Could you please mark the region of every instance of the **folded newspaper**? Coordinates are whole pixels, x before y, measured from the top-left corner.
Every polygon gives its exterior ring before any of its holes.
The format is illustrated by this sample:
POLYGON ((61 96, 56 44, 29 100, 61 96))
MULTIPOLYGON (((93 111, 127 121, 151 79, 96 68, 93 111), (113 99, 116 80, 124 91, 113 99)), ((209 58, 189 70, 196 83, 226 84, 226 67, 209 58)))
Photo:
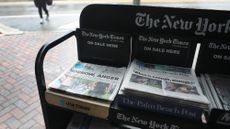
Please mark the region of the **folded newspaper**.
POLYGON ((124 75, 126 70, 125 66, 120 68, 105 66, 99 65, 80 62, 75 63, 70 69, 65 72, 55 80, 48 85, 49 89, 54 90, 61 91, 68 94, 76 95, 79 97, 90 97, 99 99, 107 101, 112 101, 116 95, 119 89, 124 75))
POLYGON ((158 99, 171 101, 177 103, 196 106, 201 108, 208 109, 209 102, 207 98, 203 95, 201 88, 193 70, 189 68, 171 66, 144 63, 140 61, 134 60, 131 64, 127 73, 127 75, 124 79, 124 81, 122 85, 122 89, 124 93, 133 94, 137 94, 158 99))
POLYGON ((200 79, 204 79, 200 81, 206 82, 206 84, 203 83, 203 87, 207 89, 205 90, 207 95, 210 99, 213 105, 212 104, 212 108, 216 108, 221 109, 230 110, 230 86, 229 88, 230 82, 230 77, 229 75, 217 74, 203 74, 200 79), (206 92, 209 90, 209 93, 206 92))

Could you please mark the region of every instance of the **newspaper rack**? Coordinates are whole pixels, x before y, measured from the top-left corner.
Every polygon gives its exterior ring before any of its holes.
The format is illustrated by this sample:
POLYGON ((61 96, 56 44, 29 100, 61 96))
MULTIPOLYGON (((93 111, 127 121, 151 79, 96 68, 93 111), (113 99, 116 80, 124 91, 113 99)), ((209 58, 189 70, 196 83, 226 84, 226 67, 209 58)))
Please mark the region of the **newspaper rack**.
MULTIPOLYGON (((86 7, 82 12, 80 18, 80 28, 108 31, 128 33, 130 34, 141 33, 149 34, 174 35, 184 37, 189 37, 195 39, 196 43, 203 43, 204 39, 227 40, 230 35, 230 13, 227 11, 207 10, 193 9, 169 8, 144 6, 116 5, 102 5, 94 4, 86 7)), ((76 31, 73 31, 66 34, 47 44, 43 45, 39 52, 38 52, 35 64, 35 70, 36 78, 42 110, 46 128, 49 129, 63 129, 67 127, 67 125, 71 118, 74 111, 69 110, 51 105, 46 102, 45 97, 46 85, 44 76, 43 65, 44 59, 46 54, 53 48, 60 44, 64 41, 73 36, 77 37, 76 31)), ((177 59, 173 60, 167 60, 171 57, 165 57, 166 62, 163 62, 164 65, 171 64, 177 66, 192 67, 193 56, 195 52, 195 48, 196 44, 194 44, 189 55, 189 59, 183 64, 179 64, 177 59)), ((211 113, 211 118, 207 125, 215 125, 216 112, 220 112, 219 110, 213 109, 211 113)), ((198 62, 198 67, 197 74, 201 73, 204 69, 199 67, 199 59, 198 62)), ((229 70, 226 66, 222 71, 228 70, 227 74, 230 74, 229 70)), ((203 71, 206 72, 210 70, 210 69, 203 71)), ((219 67, 219 65, 215 65, 215 67, 219 67)), ((154 62, 157 63, 163 63, 161 62, 154 62)), ((147 58, 142 60, 148 60, 147 58)))

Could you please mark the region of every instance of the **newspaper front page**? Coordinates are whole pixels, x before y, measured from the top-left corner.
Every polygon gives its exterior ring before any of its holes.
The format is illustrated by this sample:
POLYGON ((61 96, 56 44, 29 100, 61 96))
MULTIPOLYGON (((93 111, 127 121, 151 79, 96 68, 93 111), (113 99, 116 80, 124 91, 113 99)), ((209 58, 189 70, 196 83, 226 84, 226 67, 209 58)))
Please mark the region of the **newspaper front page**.
POLYGON ((143 63, 143 62, 136 60, 134 60, 130 66, 130 70, 129 68, 126 78, 125 76, 124 82, 121 89, 137 91, 147 94, 159 96, 172 98, 177 99, 184 101, 183 100, 200 103, 205 104, 209 104, 208 100, 203 94, 197 79, 195 75, 194 71, 188 68, 179 67, 162 65, 152 64, 143 63))
POLYGON ((50 84, 49 83, 49 87, 54 89, 59 90, 76 95, 85 96, 96 98, 109 101, 112 101, 117 93, 121 84, 126 68, 124 67, 118 68, 86 63, 78 62, 72 66, 70 70, 68 70, 63 74, 60 76, 50 84))

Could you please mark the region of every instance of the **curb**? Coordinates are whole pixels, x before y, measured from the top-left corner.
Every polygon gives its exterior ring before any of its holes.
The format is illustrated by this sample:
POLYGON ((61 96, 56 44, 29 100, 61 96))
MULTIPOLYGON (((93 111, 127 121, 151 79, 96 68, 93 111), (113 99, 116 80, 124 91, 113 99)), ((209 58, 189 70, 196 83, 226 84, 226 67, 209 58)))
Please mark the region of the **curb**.
POLYGON ((0 36, 5 35, 12 35, 23 34, 24 32, 19 30, 5 25, 0 23, 0 36))

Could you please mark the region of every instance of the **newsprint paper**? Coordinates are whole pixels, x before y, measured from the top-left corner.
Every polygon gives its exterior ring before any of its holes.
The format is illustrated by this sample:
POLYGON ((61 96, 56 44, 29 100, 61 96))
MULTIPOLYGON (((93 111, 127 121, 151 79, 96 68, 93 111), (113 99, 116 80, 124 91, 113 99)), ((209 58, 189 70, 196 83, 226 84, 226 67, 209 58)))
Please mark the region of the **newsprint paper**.
POLYGON ((54 89, 75 95, 81 96, 84 97, 90 97, 100 99, 107 101, 112 101, 116 95, 120 87, 126 68, 124 67, 119 68, 106 66, 99 65, 80 62, 75 63, 70 69, 65 72, 55 80, 49 84, 49 88, 54 89))
POLYGON ((178 67, 172 66, 152 64, 143 63, 143 62, 136 60, 134 60, 131 64, 126 77, 124 78, 124 82, 122 85, 122 90, 127 91, 133 92, 137 93, 138 92, 144 95, 152 96, 156 98, 168 98, 168 100, 173 100, 176 102, 180 102, 190 104, 196 104, 192 106, 198 105, 198 107, 203 107, 207 108, 209 103, 208 99, 203 95, 201 88, 193 70, 189 68, 178 67))

